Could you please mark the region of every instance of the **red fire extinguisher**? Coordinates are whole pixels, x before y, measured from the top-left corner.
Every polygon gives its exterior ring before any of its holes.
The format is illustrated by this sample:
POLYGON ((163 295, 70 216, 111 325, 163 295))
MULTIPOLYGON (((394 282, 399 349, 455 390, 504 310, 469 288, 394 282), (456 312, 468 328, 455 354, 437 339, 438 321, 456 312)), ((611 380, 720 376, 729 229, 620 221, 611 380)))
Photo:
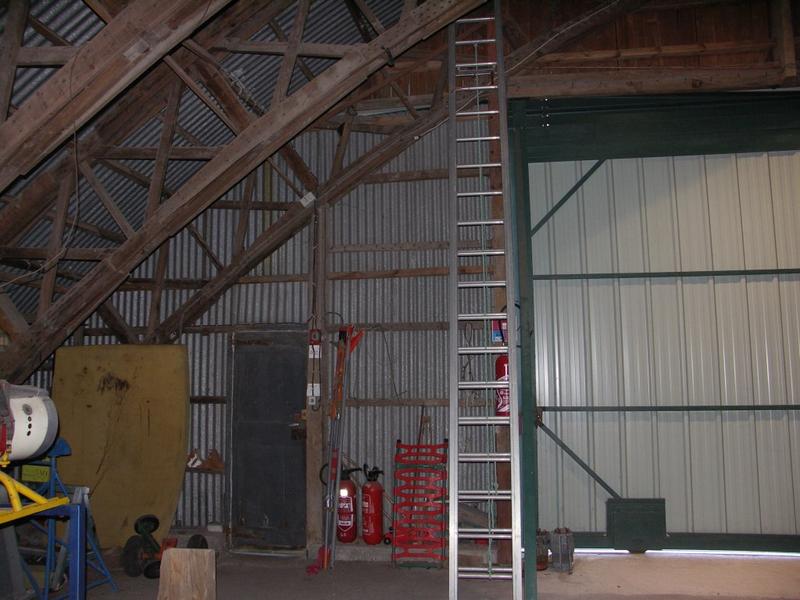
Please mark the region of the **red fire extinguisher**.
MULTIPOLYGON (((510 412, 509 388, 498 388, 495 390, 496 402, 496 406, 495 410, 496 416, 508 416, 510 412)), ((509 365, 508 354, 501 354, 496 358, 495 365, 495 381, 509 382, 509 365)), ((507 345, 507 320, 498 320, 493 322, 492 333, 493 341, 498 341, 507 345)))
POLYGON ((370 470, 367 464, 364 464, 363 471, 366 477, 367 481, 362 488, 362 537, 366 544, 373 545, 379 544, 384 539, 383 530, 383 487, 378 481, 378 477, 384 472, 376 466, 370 470))
POLYGON ((337 516, 337 539, 343 543, 352 543, 357 538, 357 519, 356 504, 357 492, 355 484, 350 478, 350 473, 362 470, 359 468, 342 469, 339 488, 337 516))

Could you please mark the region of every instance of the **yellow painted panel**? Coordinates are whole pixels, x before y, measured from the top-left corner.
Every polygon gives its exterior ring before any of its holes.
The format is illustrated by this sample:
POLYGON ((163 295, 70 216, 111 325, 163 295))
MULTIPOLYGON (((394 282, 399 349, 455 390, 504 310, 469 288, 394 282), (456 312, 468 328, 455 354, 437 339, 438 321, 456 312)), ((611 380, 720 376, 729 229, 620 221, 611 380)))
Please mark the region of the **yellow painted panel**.
POLYGON ((58 458, 59 472, 65 483, 90 486, 92 511, 102 547, 121 546, 133 533, 133 522, 142 514, 155 514, 162 524, 155 537, 159 539, 167 533, 175 512, 183 480, 186 458, 189 394, 187 350, 184 346, 111 345, 60 348, 56 354, 52 396, 59 411, 60 434, 72 447, 72 456, 58 458))

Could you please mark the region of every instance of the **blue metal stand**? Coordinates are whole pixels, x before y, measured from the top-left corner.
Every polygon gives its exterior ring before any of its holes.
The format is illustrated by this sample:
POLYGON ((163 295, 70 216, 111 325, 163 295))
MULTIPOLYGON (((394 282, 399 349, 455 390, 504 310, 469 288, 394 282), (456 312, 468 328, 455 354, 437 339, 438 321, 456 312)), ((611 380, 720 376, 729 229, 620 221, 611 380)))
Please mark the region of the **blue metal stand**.
MULTIPOLYGON (((47 534, 48 540, 45 558, 45 570, 42 588, 27 574, 40 600, 55 600, 59 598, 67 598, 75 600, 84 598, 86 590, 108 583, 115 592, 119 590, 103 559, 98 542, 92 529, 90 512, 84 502, 84 497, 80 496, 77 501, 60 508, 67 510, 74 506, 81 507, 80 527, 84 530, 80 535, 82 542, 79 546, 75 545, 73 535, 74 523, 71 515, 54 513, 55 509, 43 512, 37 516, 48 517, 62 517, 66 516, 70 518, 68 537, 66 542, 56 536, 56 518, 49 518, 46 528, 33 521, 34 526, 47 534), (52 584, 51 579, 57 568, 57 551, 58 547, 66 547, 69 560, 69 595, 65 596, 60 592, 52 593, 50 589, 52 584), (80 575, 82 595, 76 597, 73 585, 76 572, 73 557, 77 554, 81 555, 80 575), (86 585, 86 569, 87 565, 101 576, 97 579, 86 585), (88 544, 89 550, 88 556, 86 549, 88 544)), ((41 486, 40 493, 50 498, 59 493, 70 498, 70 491, 60 478, 57 468, 57 457, 71 455, 71 446, 62 438, 58 438, 48 453, 46 460, 31 463, 49 467, 49 480, 41 486)))
MULTIPOLYGON (((40 513, 41 516, 52 518, 61 518, 65 517, 69 519, 69 529, 67 542, 69 561, 69 576, 68 599, 73 600, 86 600, 86 507, 82 504, 67 504, 40 513)), ((49 586, 46 578, 43 590, 44 597, 48 598, 49 586)))

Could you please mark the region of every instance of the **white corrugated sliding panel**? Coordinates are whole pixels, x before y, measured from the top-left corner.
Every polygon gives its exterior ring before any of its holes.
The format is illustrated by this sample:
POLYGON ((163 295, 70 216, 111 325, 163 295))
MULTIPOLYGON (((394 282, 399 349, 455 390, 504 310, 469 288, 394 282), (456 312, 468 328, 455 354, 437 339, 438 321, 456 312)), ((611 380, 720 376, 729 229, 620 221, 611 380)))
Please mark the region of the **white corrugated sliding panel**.
MULTIPOLYGON (((800 275, 747 276, 535 281, 537 403, 546 406, 796 404, 800 401, 800 275)), ((796 268, 800 263, 800 152, 763 153, 608 160, 532 239, 535 274, 594 273, 796 268)), ((665 497, 668 531, 707 533, 800 534, 800 416, 795 411, 544 413, 545 422, 624 497, 665 497)), ((539 438, 540 527, 566 526, 578 531, 604 531, 606 493, 544 435, 539 438)), ((594 163, 581 161, 529 164, 532 223, 536 223, 594 163)))

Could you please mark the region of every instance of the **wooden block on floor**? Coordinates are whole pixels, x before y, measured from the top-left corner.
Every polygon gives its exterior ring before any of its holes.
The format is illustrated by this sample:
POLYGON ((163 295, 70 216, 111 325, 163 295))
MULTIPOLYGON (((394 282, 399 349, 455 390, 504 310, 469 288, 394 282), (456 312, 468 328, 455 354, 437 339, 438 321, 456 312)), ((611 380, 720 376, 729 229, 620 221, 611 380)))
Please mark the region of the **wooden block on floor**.
POLYGON ((165 551, 161 562, 158 600, 181 600, 185 599, 200 600, 216 600, 216 580, 215 551, 211 549, 199 549, 173 548, 165 551))

